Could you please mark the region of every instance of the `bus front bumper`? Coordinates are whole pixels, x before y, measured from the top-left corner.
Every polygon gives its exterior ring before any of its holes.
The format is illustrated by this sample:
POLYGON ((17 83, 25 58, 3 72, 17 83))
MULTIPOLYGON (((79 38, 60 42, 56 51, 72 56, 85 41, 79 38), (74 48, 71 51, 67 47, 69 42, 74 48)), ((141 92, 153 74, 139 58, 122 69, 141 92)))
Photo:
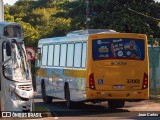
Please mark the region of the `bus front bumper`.
POLYGON ((142 100, 149 99, 149 91, 147 89, 141 90, 124 91, 104 91, 92 90, 88 88, 87 87, 86 94, 86 99, 96 99, 105 100, 120 99, 131 101, 130 100, 132 101, 133 100, 142 100))

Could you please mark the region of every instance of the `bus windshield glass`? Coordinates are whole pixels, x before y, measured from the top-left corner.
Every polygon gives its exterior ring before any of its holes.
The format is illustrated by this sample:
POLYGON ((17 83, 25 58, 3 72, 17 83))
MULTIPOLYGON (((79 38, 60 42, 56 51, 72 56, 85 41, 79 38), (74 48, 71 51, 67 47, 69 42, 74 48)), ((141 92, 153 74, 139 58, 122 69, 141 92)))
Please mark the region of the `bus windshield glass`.
POLYGON ((144 50, 144 40, 140 39, 124 38, 107 38, 105 39, 100 39, 92 40, 92 52, 93 60, 99 60, 116 59, 122 59, 139 60, 144 60, 145 55, 144 50))
POLYGON ((9 37, 22 37, 22 30, 21 26, 16 25, 12 25, 10 26, 6 26, 4 29, 4 36, 9 37))
POLYGON ((5 47, 3 47, 3 60, 5 63, 4 66, 4 74, 6 78, 17 81, 24 81, 31 80, 31 74, 29 68, 29 63, 27 61, 25 49, 24 44, 20 43, 12 43, 12 55, 10 57, 5 54, 5 47), (8 61, 6 62, 4 61, 8 61))

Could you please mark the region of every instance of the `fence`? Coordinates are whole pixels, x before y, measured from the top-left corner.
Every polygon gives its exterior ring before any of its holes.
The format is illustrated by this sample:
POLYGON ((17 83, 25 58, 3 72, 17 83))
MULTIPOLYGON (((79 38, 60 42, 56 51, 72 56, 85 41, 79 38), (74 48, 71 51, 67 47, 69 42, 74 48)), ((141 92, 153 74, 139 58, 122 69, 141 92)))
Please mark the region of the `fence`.
POLYGON ((160 47, 149 47, 149 57, 150 73, 150 97, 159 98, 160 94, 160 47))

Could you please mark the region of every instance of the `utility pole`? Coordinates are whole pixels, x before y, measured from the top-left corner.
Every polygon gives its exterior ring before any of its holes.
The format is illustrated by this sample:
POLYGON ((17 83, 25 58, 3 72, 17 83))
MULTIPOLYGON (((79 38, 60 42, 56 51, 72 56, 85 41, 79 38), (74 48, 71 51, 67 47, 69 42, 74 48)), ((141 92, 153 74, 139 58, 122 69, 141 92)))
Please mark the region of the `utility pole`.
POLYGON ((0 0, 0 22, 3 22, 4 20, 4 11, 3 0, 0 0))
POLYGON ((89 13, 90 15, 89 10, 89 0, 86 0, 86 29, 89 29, 90 25, 90 16, 89 13))

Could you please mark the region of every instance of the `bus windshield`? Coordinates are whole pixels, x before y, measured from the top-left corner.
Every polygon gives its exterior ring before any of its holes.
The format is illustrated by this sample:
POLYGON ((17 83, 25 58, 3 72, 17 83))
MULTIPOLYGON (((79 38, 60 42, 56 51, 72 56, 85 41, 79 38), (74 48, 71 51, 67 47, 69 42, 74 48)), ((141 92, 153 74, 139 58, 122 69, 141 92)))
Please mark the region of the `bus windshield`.
POLYGON ((22 37, 22 30, 21 26, 16 25, 12 25, 10 26, 6 26, 4 29, 4 36, 7 37, 22 37))
POLYGON ((17 81, 22 81, 31 80, 31 76, 29 68, 29 63, 27 61, 26 55, 25 48, 23 43, 12 43, 12 54, 11 56, 7 56, 5 53, 5 48, 4 46, 3 55, 4 61, 6 61, 8 62, 5 62, 4 67, 4 74, 6 78, 17 81))
POLYGON ((144 54, 145 56, 144 49, 144 40, 142 39, 123 38, 108 38, 104 39, 97 39, 92 41, 92 54, 94 62, 96 60, 117 59, 122 59, 139 60, 144 60, 144 54))

